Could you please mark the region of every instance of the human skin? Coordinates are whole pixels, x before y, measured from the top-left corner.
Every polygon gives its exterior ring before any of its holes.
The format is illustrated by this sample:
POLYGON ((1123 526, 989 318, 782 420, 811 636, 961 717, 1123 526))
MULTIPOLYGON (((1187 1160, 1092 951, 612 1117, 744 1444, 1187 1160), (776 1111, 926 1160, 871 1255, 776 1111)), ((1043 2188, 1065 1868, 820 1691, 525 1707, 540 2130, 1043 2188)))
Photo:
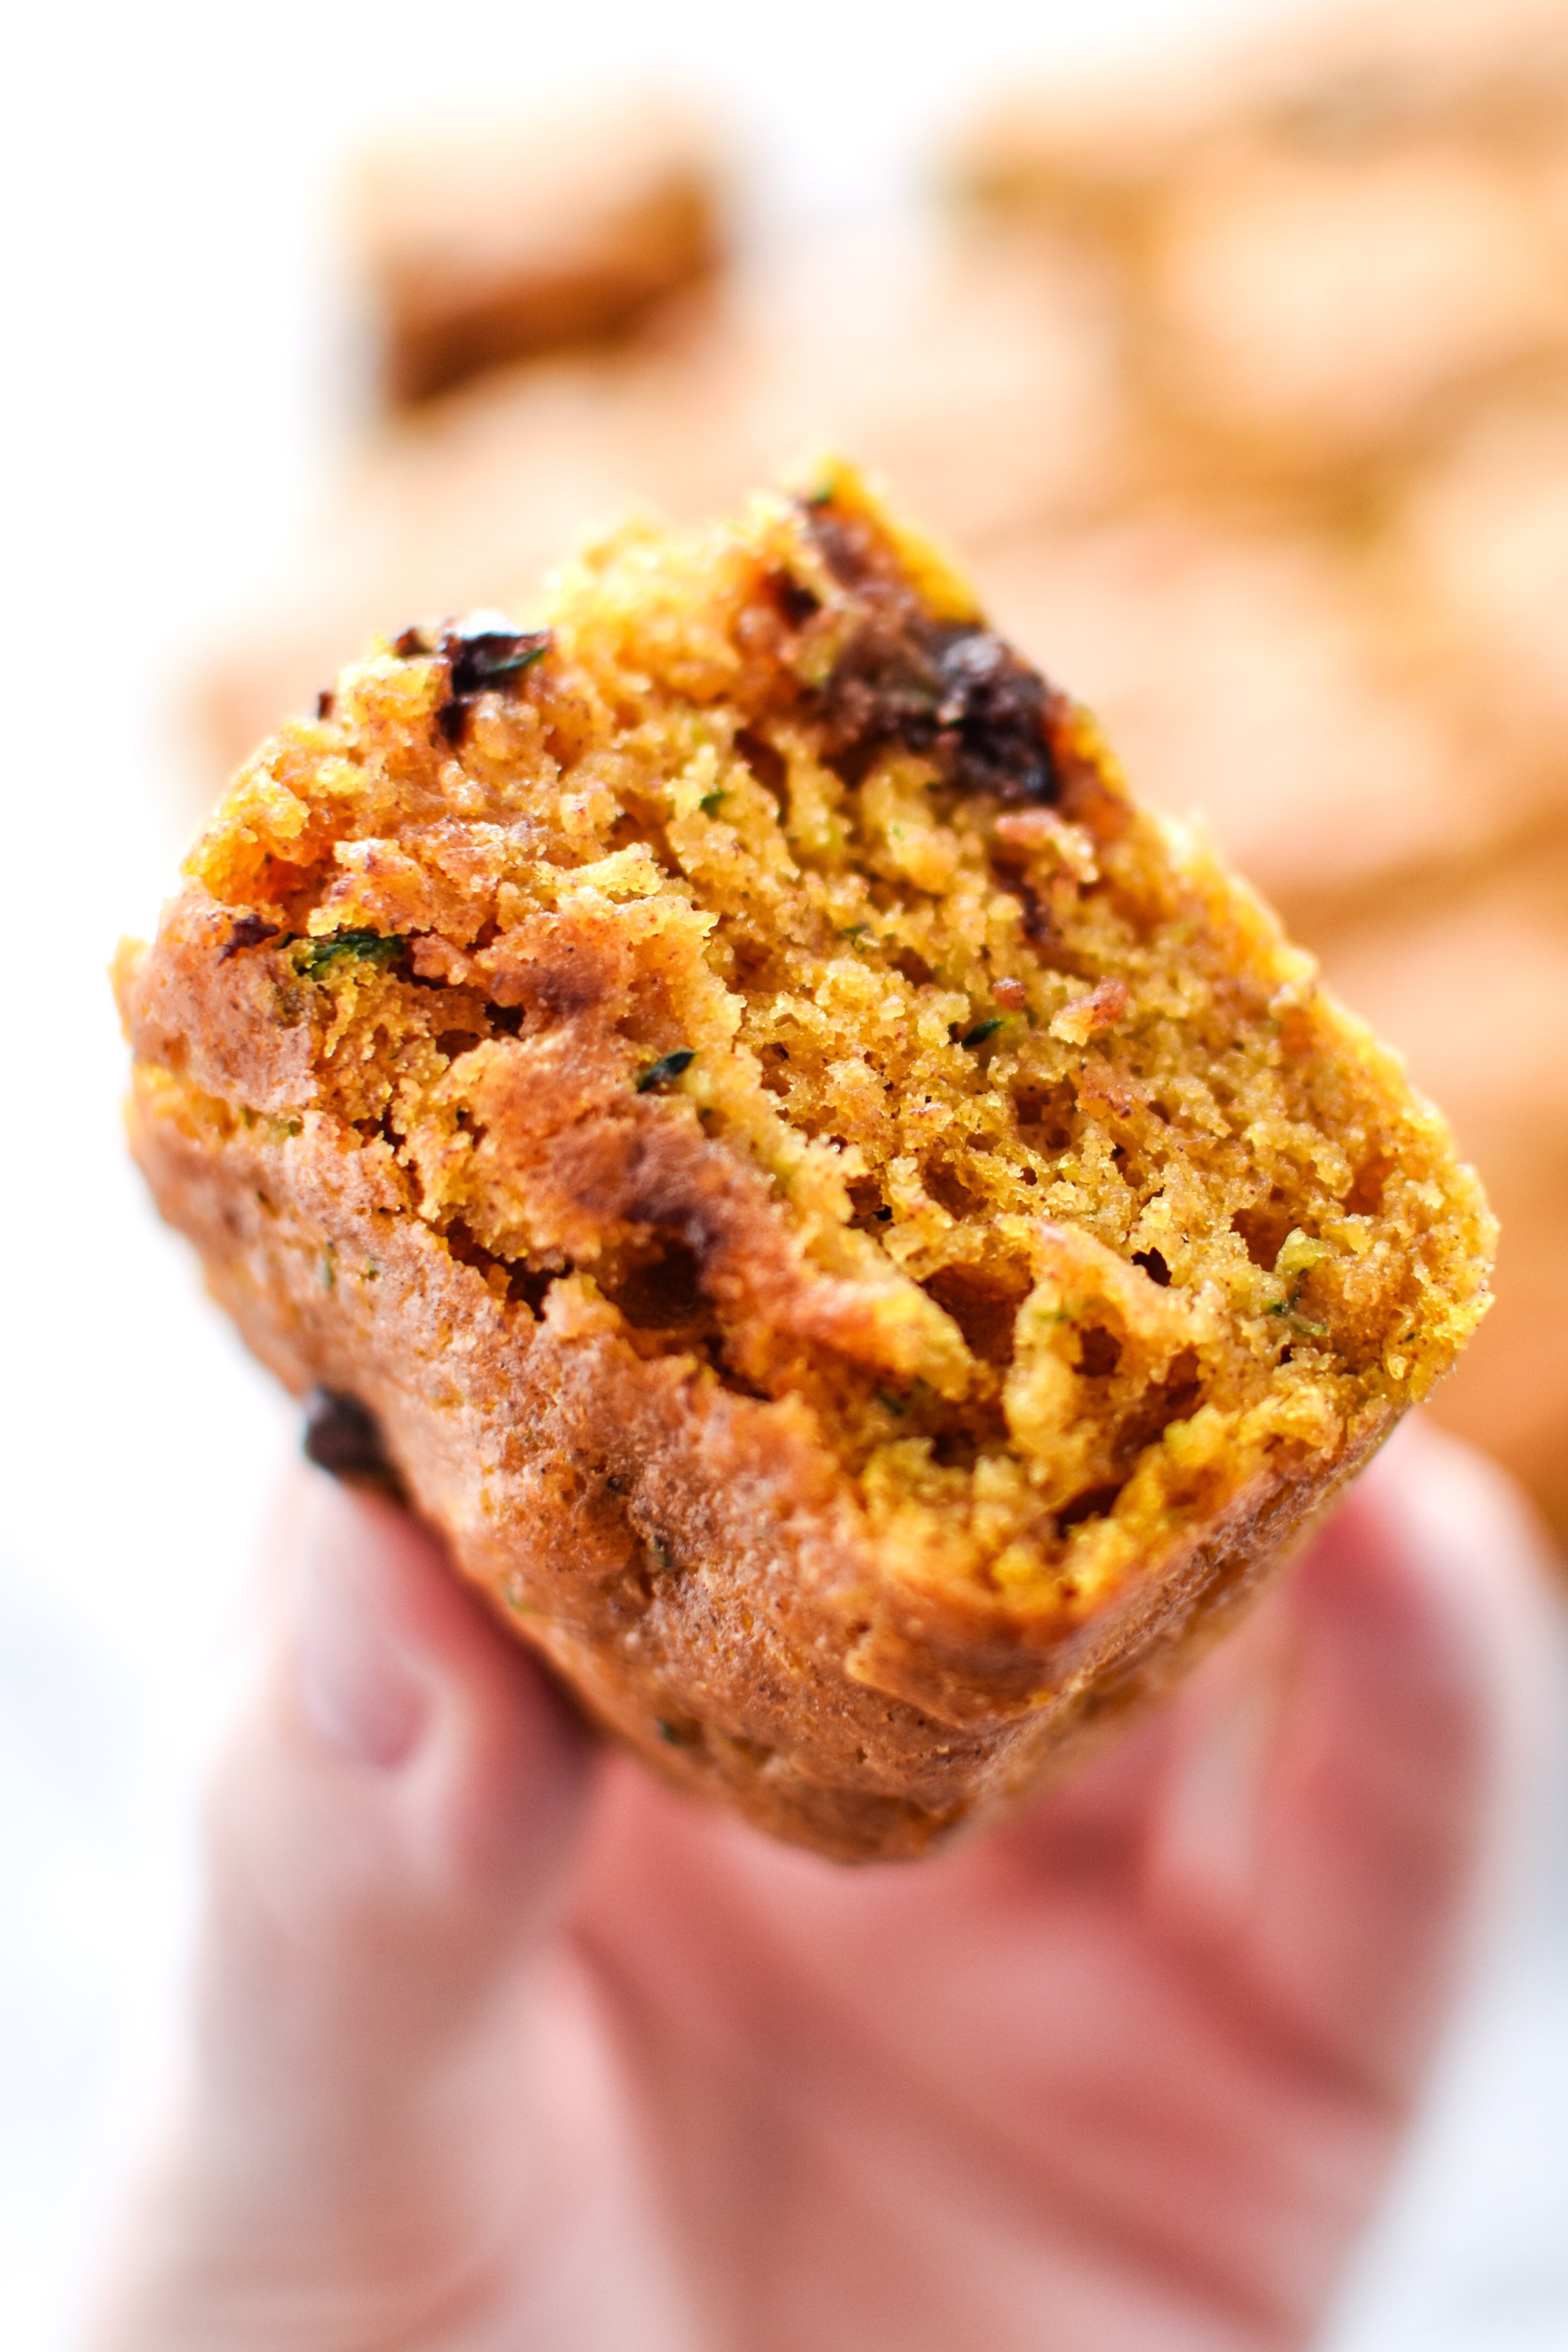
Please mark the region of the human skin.
POLYGON ((184 2083, 160 2152, 129 2209, 83 2343, 101 2352, 1259 2352, 1310 2343, 1379 2194, 1471 1942, 1538 1700, 1531 1661, 1541 1654, 1536 1538, 1501 1480, 1459 1447, 1408 1428, 1243 1630, 1168 1705, 1028 1816, 934 1861, 850 1870, 773 1844, 591 1745, 527 1658, 482 1619, 418 1528, 380 1502, 301 1478, 275 1538, 278 1602, 266 1664, 217 1773, 184 2083))

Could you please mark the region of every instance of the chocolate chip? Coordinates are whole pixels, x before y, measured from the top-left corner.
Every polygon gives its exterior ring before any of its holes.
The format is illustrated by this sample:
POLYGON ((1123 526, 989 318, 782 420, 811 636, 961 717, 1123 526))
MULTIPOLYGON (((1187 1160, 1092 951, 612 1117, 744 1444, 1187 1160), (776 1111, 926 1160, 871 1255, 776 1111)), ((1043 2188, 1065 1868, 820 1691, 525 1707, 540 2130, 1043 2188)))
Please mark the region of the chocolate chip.
POLYGON ((434 646, 417 625, 410 625, 401 632, 393 643, 393 650, 400 658, 408 659, 428 656, 434 650, 434 646))
POLYGON ((501 615, 479 612, 444 627, 436 649, 447 662, 450 693, 436 712, 436 725, 446 741, 455 749, 465 740, 472 699, 486 690, 507 688, 546 655, 552 642, 551 631, 517 632, 501 615))
POLYGON ((233 924, 227 940, 219 953, 218 961, 221 964, 241 951, 258 947, 271 939, 281 936, 281 927, 253 913, 237 918, 233 924))
POLYGON ((951 635, 938 659, 945 691, 935 715, 940 728, 957 732, 953 780, 968 790, 993 790, 1002 799, 1047 805, 1060 793, 1047 730, 1047 693, 1045 682, 989 630, 969 630, 951 635))
POLYGON ((318 719, 324 720, 331 719, 335 708, 335 696, 332 688, 323 688, 317 694, 315 709, 318 719))
POLYGON ((480 613, 444 629, 438 649, 448 662, 452 695, 461 700, 519 677, 549 652, 552 635, 548 629, 528 632, 514 631, 499 616, 480 613))
POLYGON ((404 1496, 403 1483, 385 1453, 379 1424, 368 1409, 353 1396, 317 1386, 306 1399, 302 1449, 308 1460, 344 1483, 374 1486, 401 1501, 404 1496))
POLYGON ((786 572, 778 571, 769 574, 765 583, 783 618, 791 628, 799 629, 820 610, 820 601, 815 593, 786 572))
POLYGON ((1051 689, 994 632, 975 625, 936 621, 922 607, 868 526, 859 520, 806 505, 801 509, 809 534, 835 576, 851 593, 858 609, 856 624, 825 685, 814 698, 824 732, 824 753, 830 762, 848 761, 852 782, 869 755, 889 744, 934 758, 946 782, 966 792, 989 792, 1005 803, 1054 804, 1061 788, 1050 742, 1051 689))

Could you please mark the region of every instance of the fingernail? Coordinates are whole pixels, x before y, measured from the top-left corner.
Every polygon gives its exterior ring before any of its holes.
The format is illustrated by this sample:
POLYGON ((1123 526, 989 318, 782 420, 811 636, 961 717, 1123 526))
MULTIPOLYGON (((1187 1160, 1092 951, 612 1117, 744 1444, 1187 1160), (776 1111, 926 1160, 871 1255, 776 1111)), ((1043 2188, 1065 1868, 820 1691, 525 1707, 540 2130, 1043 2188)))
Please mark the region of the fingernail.
POLYGON ((304 1713, 320 1738, 339 1752, 372 1768, 389 1771, 405 1760, 418 1740, 427 1709, 427 1694, 405 1653, 377 1610, 385 1580, 376 1575, 379 1532, 374 1510, 321 1479, 315 1486, 307 1519, 300 1617, 300 1677, 304 1713))

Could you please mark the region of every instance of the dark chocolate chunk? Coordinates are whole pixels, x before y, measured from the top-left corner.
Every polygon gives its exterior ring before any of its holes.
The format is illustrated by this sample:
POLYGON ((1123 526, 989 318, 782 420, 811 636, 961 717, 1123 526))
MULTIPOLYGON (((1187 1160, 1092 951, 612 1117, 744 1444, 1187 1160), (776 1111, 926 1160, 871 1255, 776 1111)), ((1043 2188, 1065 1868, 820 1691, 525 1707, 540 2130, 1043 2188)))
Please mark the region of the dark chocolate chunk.
POLYGON ((332 717, 335 706, 335 696, 332 688, 323 688, 317 694, 315 709, 318 719, 324 720, 332 717))
POLYGON ((811 535, 837 579, 853 593, 860 615, 826 684, 813 698, 824 727, 824 751, 829 761, 858 761, 889 745, 933 757, 948 782, 965 792, 989 792, 1005 803, 1054 804, 1062 789, 1051 746, 1049 724, 1054 697, 1044 680, 990 630, 972 624, 935 621, 919 604, 866 525, 852 518, 808 505, 803 509, 811 535))
POLYGON ((552 641, 550 630, 518 632, 501 615, 479 613, 446 626, 436 647, 447 665, 450 693, 436 712, 436 723, 446 742, 457 749, 465 739, 471 700, 485 690, 508 688, 549 652, 552 641))
POLYGON ((790 627, 799 629, 820 610, 820 600, 811 589, 796 580, 788 572, 781 570, 769 574, 766 583, 783 617, 790 627))
POLYGON ((679 1077, 689 1066, 695 1058, 694 1049, 680 1048, 670 1052, 644 1070, 636 1081, 636 1090, 640 1094, 658 1088, 679 1077))
POLYGON ((458 700, 472 697, 490 688, 503 686, 519 677, 544 656, 552 643, 550 630, 518 632, 490 614, 477 614, 445 629, 438 648, 448 662, 452 693, 458 700))
POLYGON ((436 649, 418 625, 410 625, 401 632, 393 642, 393 650, 401 658, 407 659, 427 656, 436 649))
POLYGON ((306 1400, 302 1449, 310 1461, 342 1482, 374 1486, 399 1500, 404 1498, 403 1482, 386 1454, 377 1420, 357 1398, 318 1386, 306 1400))
POLYGON ((1044 682, 989 630, 933 622, 911 604, 902 612, 889 611, 879 597, 844 650, 821 695, 828 758, 894 745, 935 758, 948 781, 965 792, 989 792, 1006 803, 1050 804, 1060 790, 1047 730, 1049 696, 1044 682))
POLYGON ((219 953, 218 961, 221 964, 241 951, 258 947, 269 940, 281 936, 281 927, 253 913, 238 917, 233 924, 227 940, 219 953))
POLYGON ((1048 694, 1044 680, 989 630, 974 629, 952 633, 939 657, 946 692, 936 714, 940 728, 955 730, 958 740, 952 777, 965 789, 992 791, 1005 800, 1049 804, 1058 797, 1059 788, 1047 732, 1048 694))

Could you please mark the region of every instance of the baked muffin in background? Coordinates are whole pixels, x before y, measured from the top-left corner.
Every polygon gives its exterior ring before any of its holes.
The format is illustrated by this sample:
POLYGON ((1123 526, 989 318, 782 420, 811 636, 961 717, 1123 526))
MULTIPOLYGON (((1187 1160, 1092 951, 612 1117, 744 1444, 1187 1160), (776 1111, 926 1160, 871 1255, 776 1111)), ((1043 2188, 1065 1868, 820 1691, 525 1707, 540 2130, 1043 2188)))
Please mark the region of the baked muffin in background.
POLYGON ((1365 4, 1313 8, 1251 33, 1191 44, 1151 70, 1016 89, 969 129, 949 160, 952 194, 993 221, 1025 226, 1099 256, 1115 292, 1124 365, 1142 405, 1150 470, 1231 488, 1242 480, 1343 495, 1348 478, 1405 462, 1427 432, 1442 432, 1455 406, 1568 347, 1563 173, 1568 159, 1568 17, 1560 0, 1365 0, 1365 4))
POLYGON ((701 283, 718 265, 724 246, 727 167, 710 125, 698 112, 658 93, 629 90, 596 101, 390 136, 361 157, 350 188, 351 242, 377 320, 382 383, 392 404, 418 404, 510 361, 625 333, 667 299, 701 283))
MULTIPOLYGON (((1568 536, 1568 5, 1540 0, 1479 11, 1463 0, 1317 11, 1250 39, 1194 52, 1177 74, 1014 96, 965 135, 950 169, 960 208, 1021 254, 1035 233, 1051 273, 1068 249, 1109 304, 1121 412, 1123 485, 1107 530, 1058 565, 1055 532, 1016 541, 1006 564, 1025 590, 1104 571, 1103 618, 1080 626, 1078 677, 1114 725, 1136 696, 1163 706, 1158 726, 1121 728, 1145 789, 1167 800, 1166 759, 1191 796, 1203 721, 1167 726, 1197 629, 1183 619, 1250 571, 1255 586, 1230 599, 1236 696, 1287 736, 1247 817, 1247 856, 1316 942, 1334 921, 1419 876, 1463 890, 1479 866, 1568 823, 1568 745, 1555 619, 1568 536), (1283 680, 1318 667, 1326 738, 1318 767, 1301 745, 1302 698, 1283 680), (1364 812, 1342 835, 1338 878, 1313 810, 1337 809, 1344 793, 1364 812), (1159 537, 1182 550, 1162 580, 1145 551, 1159 537)), ((1237 820, 1216 803, 1226 840, 1237 820)))

